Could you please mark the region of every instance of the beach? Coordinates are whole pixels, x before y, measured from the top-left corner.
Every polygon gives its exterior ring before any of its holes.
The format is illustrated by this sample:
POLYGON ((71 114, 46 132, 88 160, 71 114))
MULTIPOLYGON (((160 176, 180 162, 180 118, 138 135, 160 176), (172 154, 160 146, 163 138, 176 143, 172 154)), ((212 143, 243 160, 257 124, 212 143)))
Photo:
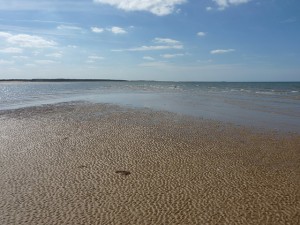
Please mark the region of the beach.
POLYGON ((262 131, 213 120, 202 119, 174 113, 141 108, 131 108, 109 104, 99 104, 83 102, 64 103, 0 111, 0 224, 15 224, 300 224, 300 195, 299 191, 300 177, 300 136, 296 133, 281 133, 262 131))

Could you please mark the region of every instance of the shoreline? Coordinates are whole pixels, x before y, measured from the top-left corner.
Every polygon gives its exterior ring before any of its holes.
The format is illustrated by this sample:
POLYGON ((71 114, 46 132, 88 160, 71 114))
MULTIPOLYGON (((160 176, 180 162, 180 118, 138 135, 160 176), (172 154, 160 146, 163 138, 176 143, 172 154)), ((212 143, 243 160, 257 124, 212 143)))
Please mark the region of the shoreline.
POLYGON ((209 122, 218 123, 229 126, 243 129, 247 130, 251 132, 262 134, 266 133, 267 134, 275 134, 284 136, 288 136, 292 135, 295 136, 300 135, 300 131, 295 130, 287 128, 281 129, 273 128, 269 126, 264 127, 262 126, 252 125, 251 126, 249 122, 242 124, 236 121, 229 121, 219 118, 207 118, 206 116, 200 115, 189 114, 184 112, 178 112, 170 110, 156 108, 154 107, 145 107, 137 105, 122 104, 118 102, 95 102, 88 100, 80 100, 60 101, 56 101, 52 101, 30 105, 13 106, 10 108, 0 109, 0 117, 11 114, 19 113, 23 114, 24 112, 29 113, 38 110, 38 111, 49 108, 62 107, 70 105, 82 105, 82 104, 99 106, 103 105, 111 107, 123 108, 127 110, 147 111, 152 112, 165 113, 170 114, 175 116, 191 118, 189 119, 194 120, 201 120, 209 122))
POLYGON ((258 132, 252 129, 211 120, 200 119, 168 112, 145 109, 124 107, 108 104, 97 104, 82 102, 65 103, 12 110, 0 111, 0 160, 1 164, 0 183, 2 189, 0 193, 0 224, 84 224, 234 224, 297 224, 300 219, 299 185, 300 159, 300 136, 296 134, 279 135, 271 132, 258 132))

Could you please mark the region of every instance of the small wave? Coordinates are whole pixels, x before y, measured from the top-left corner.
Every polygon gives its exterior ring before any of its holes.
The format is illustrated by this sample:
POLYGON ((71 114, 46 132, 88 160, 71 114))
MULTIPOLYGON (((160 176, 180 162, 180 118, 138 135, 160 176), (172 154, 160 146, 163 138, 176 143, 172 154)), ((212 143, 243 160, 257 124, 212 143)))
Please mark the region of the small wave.
POLYGON ((261 91, 257 91, 254 93, 259 94, 272 95, 276 94, 273 92, 261 91))
POLYGON ((245 89, 240 89, 241 92, 245 92, 250 93, 252 91, 245 89))
POLYGON ((298 93, 300 91, 291 91, 291 93, 298 93))

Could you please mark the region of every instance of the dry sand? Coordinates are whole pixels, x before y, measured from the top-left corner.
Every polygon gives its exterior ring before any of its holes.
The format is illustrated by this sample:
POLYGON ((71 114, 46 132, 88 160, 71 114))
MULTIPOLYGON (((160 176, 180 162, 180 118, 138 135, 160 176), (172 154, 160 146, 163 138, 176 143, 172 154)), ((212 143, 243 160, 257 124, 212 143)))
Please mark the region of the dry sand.
POLYGON ((300 135, 281 135, 255 131, 218 122, 202 120, 168 113, 137 109, 129 109, 108 105, 98 105, 86 103, 72 103, 52 106, 47 106, 0 112, 0 224, 6 225, 17 224, 159 224, 300 224, 300 218, 300 173, 300 135))

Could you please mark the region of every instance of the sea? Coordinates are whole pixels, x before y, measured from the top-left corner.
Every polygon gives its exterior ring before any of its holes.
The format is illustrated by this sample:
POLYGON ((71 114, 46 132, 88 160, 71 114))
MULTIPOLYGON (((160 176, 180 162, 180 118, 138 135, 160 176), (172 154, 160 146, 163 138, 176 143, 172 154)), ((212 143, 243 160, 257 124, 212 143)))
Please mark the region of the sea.
POLYGON ((94 81, 92 82, 0 82, 0 110, 16 109, 26 107, 76 101, 86 101, 96 103, 106 103, 135 108, 146 108, 154 110, 167 111, 200 118, 217 120, 228 123, 232 123, 241 126, 248 126, 256 128, 278 131, 300 133, 300 82, 167 82, 145 81, 94 81))

